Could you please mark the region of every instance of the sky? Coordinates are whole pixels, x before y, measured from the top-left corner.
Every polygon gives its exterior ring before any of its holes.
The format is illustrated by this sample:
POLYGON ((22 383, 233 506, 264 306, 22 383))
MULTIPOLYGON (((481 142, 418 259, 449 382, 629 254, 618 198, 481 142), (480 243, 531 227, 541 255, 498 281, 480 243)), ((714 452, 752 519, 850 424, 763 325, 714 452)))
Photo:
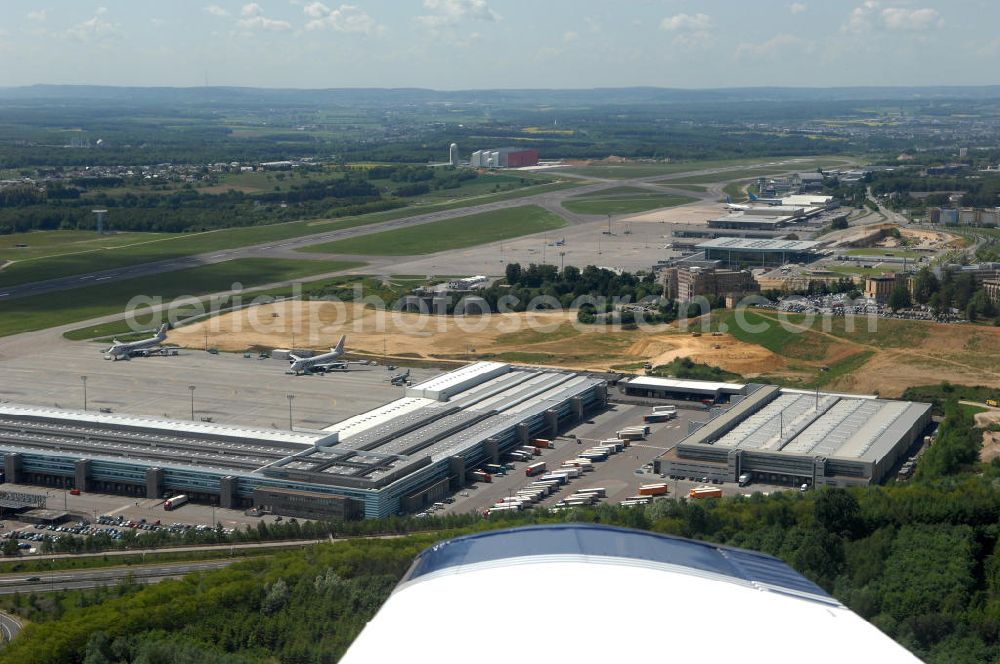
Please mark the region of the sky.
POLYGON ((582 88, 635 86, 706 88, 741 86, 794 86, 983 85, 1000 83, 999 0, 617 0, 352 0, 348 3, 308 0, 97 0, 0 0, 0 86, 59 84, 169 86, 227 85, 276 88, 419 87, 443 90, 505 88, 582 88))

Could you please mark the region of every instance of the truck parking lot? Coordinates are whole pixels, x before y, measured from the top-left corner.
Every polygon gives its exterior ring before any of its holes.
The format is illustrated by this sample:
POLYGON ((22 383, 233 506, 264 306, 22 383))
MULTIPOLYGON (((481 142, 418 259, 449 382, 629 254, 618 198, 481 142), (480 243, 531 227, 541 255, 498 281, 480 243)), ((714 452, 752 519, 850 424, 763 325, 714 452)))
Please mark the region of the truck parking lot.
MULTIPOLYGON (((609 456, 606 461, 594 462, 592 471, 584 472, 535 504, 534 509, 552 508, 575 492, 590 488, 603 488, 606 496, 598 502, 616 505, 638 494, 640 485, 663 483, 668 485, 667 497, 686 497, 692 488, 703 486, 703 482, 663 478, 652 473, 652 461, 662 453, 672 448, 687 435, 689 423, 707 417, 707 410, 678 408, 677 417, 665 422, 649 423, 650 433, 642 440, 634 441, 620 452, 609 456)), ((565 462, 575 458, 584 450, 616 436, 624 428, 643 424, 643 417, 651 413, 652 407, 626 404, 611 404, 608 409, 552 440, 553 448, 540 450, 541 454, 526 462, 508 461, 510 468, 505 475, 493 473, 491 482, 472 483, 434 510, 434 514, 455 514, 473 511, 484 512, 499 503, 513 499, 518 492, 539 479, 541 475, 530 477, 525 474, 526 467, 543 460, 549 473, 565 462)), ((787 490, 787 487, 775 487, 753 484, 742 488, 734 484, 718 485, 724 495, 750 494, 757 491, 787 490)))

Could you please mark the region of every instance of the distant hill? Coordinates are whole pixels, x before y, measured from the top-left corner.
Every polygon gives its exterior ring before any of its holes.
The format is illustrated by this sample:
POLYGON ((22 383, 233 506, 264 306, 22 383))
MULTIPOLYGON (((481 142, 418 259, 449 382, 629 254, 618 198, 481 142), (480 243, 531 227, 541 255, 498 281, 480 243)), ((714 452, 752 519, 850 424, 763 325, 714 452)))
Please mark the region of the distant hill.
POLYGON ((188 88, 37 85, 33 86, 0 88, 0 100, 70 100, 117 101, 203 105, 220 105, 253 102, 287 104, 335 104, 364 105, 453 103, 474 104, 488 101, 490 105, 569 104, 590 106, 632 104, 742 103, 760 101, 816 102, 823 101, 1000 99, 1000 86, 860 87, 808 88, 778 87, 760 87, 705 89, 687 89, 644 87, 579 89, 514 89, 445 91, 414 88, 277 89, 236 87, 194 87, 188 88))

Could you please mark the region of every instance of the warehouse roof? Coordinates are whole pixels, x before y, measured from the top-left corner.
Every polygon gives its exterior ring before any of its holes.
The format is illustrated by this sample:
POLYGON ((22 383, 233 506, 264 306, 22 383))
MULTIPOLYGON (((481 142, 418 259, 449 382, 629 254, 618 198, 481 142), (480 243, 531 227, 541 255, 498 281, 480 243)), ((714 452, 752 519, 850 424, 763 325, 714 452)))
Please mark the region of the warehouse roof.
POLYGON ((651 376, 638 376, 627 380, 628 385, 642 388, 711 393, 723 392, 734 394, 743 392, 747 386, 743 384, 697 380, 667 378, 651 376))
POLYGON ((853 459, 878 460, 887 454, 899 440, 931 408, 928 404, 880 399, 869 397, 797 390, 781 390, 770 386, 759 389, 730 410, 715 418, 681 441, 681 445, 706 444, 721 448, 853 459))

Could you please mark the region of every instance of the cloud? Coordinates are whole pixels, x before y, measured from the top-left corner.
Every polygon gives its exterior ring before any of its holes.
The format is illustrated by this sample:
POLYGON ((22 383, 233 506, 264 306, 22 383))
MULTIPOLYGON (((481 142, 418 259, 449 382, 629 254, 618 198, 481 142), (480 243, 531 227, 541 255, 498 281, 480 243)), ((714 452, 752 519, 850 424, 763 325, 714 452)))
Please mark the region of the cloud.
POLYGON ((260 5, 254 2, 242 6, 240 13, 242 17, 236 23, 239 28, 246 31, 264 30, 269 31, 282 31, 291 29, 291 25, 288 21, 268 18, 262 15, 263 11, 260 5))
POLYGON ((343 4, 337 10, 331 10, 320 2, 314 2, 303 8, 304 13, 312 19, 305 26, 307 30, 320 30, 329 28, 338 32, 371 34, 381 31, 381 26, 377 25, 374 19, 363 10, 356 6, 343 4))
POLYGON ((788 34, 779 34, 765 41, 755 43, 745 42, 738 45, 734 54, 738 60, 772 59, 783 55, 785 51, 793 50, 799 53, 811 53, 815 47, 814 42, 788 34))
POLYGON ((283 20, 271 19, 258 15, 240 19, 237 23, 238 27, 248 31, 257 30, 282 31, 291 29, 291 24, 287 21, 283 20))
POLYGON ((942 25, 943 21, 936 10, 929 8, 910 9, 899 7, 890 7, 880 8, 878 0, 867 0, 864 4, 852 10, 847 23, 843 29, 848 32, 863 34, 879 29, 898 31, 919 31, 942 25))
POLYGON ((48 15, 48 11, 43 9, 43 10, 32 11, 26 14, 26 18, 32 21, 43 22, 47 19, 48 15))
POLYGON ((882 12, 882 19, 886 28, 893 30, 903 30, 914 31, 925 30, 941 23, 940 15, 935 9, 927 8, 909 10, 901 8, 885 8, 882 12))
POLYGON ((416 20, 428 28, 435 28, 450 25, 454 25, 462 21, 471 20, 494 22, 501 18, 495 11, 490 8, 486 0, 423 0, 423 6, 430 14, 418 16, 416 20))
POLYGON ((81 41, 93 41, 113 36, 117 33, 118 25, 102 18, 106 13, 106 8, 100 7, 92 18, 77 24, 69 28, 65 32, 65 36, 81 41))
POLYGON ((563 34, 562 39, 564 43, 570 43, 579 40, 579 34, 574 31, 568 31, 563 34))
POLYGON ((329 14, 330 10, 327 6, 320 2, 313 2, 303 7, 303 11, 309 18, 321 18, 329 14))
POLYGON ((662 30, 671 32, 686 31, 704 31, 710 29, 712 24, 711 17, 703 13, 699 13, 692 15, 682 13, 667 17, 662 20, 660 26, 662 30))
POLYGON ((798 2, 793 2, 789 7, 789 11, 794 15, 800 14, 808 10, 808 8, 806 4, 798 2))
POLYGON ((213 16, 220 17, 225 17, 229 15, 229 12, 225 9, 217 5, 208 5, 203 8, 203 11, 213 16))

